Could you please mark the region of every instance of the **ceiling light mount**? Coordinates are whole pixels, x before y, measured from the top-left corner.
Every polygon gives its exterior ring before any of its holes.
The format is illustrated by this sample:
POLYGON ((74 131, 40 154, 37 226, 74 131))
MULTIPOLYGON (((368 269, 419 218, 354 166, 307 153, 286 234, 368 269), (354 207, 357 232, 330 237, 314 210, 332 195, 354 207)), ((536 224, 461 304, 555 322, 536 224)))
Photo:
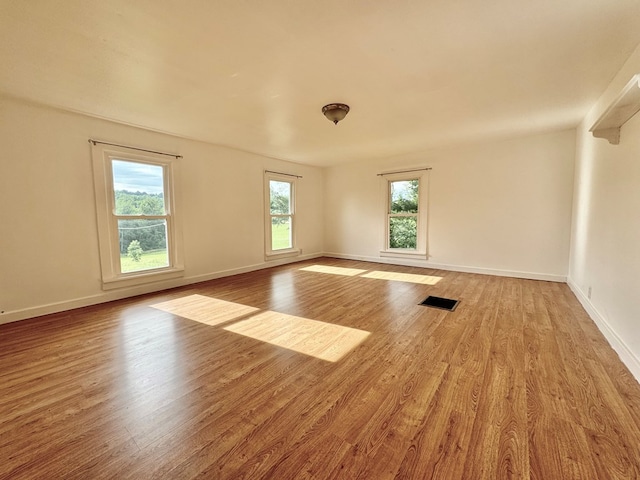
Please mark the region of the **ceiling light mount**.
POLYGON ((348 105, 340 103, 331 103, 322 107, 322 112, 324 116, 335 124, 344 119, 350 109, 348 105))

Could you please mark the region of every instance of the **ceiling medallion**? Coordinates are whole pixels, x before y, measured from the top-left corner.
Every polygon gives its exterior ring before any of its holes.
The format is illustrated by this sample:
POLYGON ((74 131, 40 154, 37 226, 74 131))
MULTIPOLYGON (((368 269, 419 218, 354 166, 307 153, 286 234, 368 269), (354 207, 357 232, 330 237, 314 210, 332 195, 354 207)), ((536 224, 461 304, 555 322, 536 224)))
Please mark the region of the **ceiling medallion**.
POLYGON ((322 107, 322 113, 331 121, 335 124, 344 119, 350 109, 348 105, 340 103, 332 103, 322 107))

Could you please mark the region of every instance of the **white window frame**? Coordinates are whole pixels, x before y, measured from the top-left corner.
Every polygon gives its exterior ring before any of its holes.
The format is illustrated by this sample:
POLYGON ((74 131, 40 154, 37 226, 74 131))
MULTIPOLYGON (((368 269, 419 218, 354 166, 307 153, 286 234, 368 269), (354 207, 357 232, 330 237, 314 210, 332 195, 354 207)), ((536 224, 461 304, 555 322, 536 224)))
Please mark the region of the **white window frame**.
POLYGON ((179 159, 170 156, 139 151, 135 149, 92 142, 92 154, 100 259, 102 276, 102 289, 107 290, 140 285, 184 276, 184 267, 182 251, 182 226, 179 217, 176 213, 176 186, 179 182, 179 159), (119 160, 163 167, 165 209, 166 216, 126 216, 130 219, 147 219, 160 218, 167 220, 167 250, 169 266, 165 267, 125 273, 121 272, 118 219, 123 217, 115 214, 115 205, 112 161, 119 160))
POLYGON ((381 174, 381 185, 384 209, 383 223, 384 227, 384 236, 382 248, 380 252, 381 257, 412 259, 428 259, 428 226, 427 222, 428 202, 428 169, 423 171, 416 171, 401 173, 381 174), (390 217, 398 215, 390 213, 391 193, 391 183, 399 181, 409 181, 412 180, 419 180, 418 196, 417 231, 417 236, 416 249, 410 249, 390 248, 389 241, 390 217))
POLYGON ((300 250, 297 245, 296 197, 298 178, 297 176, 274 173, 265 171, 264 176, 264 196, 265 218, 265 260, 272 260, 287 257, 296 256, 300 254, 300 250), (272 218, 279 215, 272 215, 270 207, 270 181, 285 182, 291 184, 291 197, 290 214, 288 215, 291 219, 291 248, 274 250, 272 248, 272 218))

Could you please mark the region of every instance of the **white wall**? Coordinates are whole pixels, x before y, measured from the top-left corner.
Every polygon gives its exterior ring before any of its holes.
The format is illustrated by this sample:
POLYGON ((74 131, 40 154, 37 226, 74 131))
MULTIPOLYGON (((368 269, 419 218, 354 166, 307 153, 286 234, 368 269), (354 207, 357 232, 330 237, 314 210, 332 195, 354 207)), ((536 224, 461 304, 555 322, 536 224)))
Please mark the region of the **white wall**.
POLYGON ((379 253, 384 241, 384 181, 376 173, 420 166, 430 166, 428 239, 430 257, 427 262, 410 262, 412 264, 467 271, 563 281, 567 278, 575 149, 575 130, 570 130, 487 143, 394 158, 381 162, 360 162, 329 168, 326 173, 325 217, 325 250, 331 255, 380 261, 379 253))
POLYGON ((569 284, 633 374, 640 380, 640 114, 634 117, 622 127, 620 145, 610 145, 606 140, 594 138, 588 130, 635 73, 640 73, 640 46, 616 76, 578 129, 577 142, 576 169, 569 279, 569 284))
POLYGON ((0 229, 0 323, 107 300, 264 266, 263 170, 268 169, 304 175, 298 184, 298 240, 305 257, 319 255, 323 250, 323 169, 289 163, 127 126, 0 97, 0 229), (183 215, 184 235, 185 279, 141 288, 102 292, 89 137, 144 148, 182 154, 182 181, 179 211, 183 215))

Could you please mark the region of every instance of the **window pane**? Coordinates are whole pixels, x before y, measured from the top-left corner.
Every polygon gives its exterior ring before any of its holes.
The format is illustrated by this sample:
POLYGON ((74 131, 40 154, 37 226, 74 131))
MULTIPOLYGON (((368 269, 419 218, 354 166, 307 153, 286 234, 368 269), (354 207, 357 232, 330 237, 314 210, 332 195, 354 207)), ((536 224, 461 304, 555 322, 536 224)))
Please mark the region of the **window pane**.
POLYGON ((276 250, 292 248, 291 225, 291 217, 272 217, 272 229, 271 234, 272 246, 272 250, 276 250))
POLYGON ((419 182, 418 178, 413 180, 401 181, 394 181, 390 182, 390 213, 418 213, 418 198, 419 182))
POLYGON ((417 217, 413 216, 407 217, 389 217, 389 247, 392 248, 413 249, 417 249, 417 217))
POLYGON ((115 214, 120 215, 165 215, 164 191, 164 170, 162 166, 129 161, 113 160, 112 164, 115 201, 115 214))
POLYGON ((167 220, 159 219, 152 220, 118 220, 121 272, 125 273, 158 268, 168 267, 169 263, 167 247, 167 220))
POLYGON ((270 214, 291 214, 291 183, 271 180, 269 183, 270 185, 270 214))

